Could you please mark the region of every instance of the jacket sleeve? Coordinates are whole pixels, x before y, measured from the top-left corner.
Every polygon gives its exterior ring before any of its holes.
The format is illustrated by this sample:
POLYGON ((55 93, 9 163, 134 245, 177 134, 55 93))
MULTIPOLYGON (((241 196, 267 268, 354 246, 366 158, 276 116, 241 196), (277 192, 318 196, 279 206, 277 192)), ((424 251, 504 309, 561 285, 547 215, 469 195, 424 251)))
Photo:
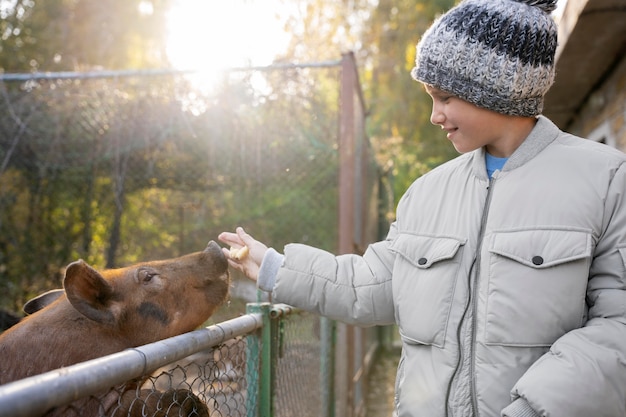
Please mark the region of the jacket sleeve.
POLYGON ((626 416, 626 164, 622 163, 610 183, 606 198, 602 233, 599 237, 592 260, 587 288, 588 319, 584 326, 562 336, 551 347, 519 380, 512 391, 514 403, 502 412, 507 416, 519 416, 512 410, 521 404, 528 405, 540 416, 597 417, 626 416))
POLYGON ((393 224, 387 239, 370 245, 363 256, 350 254, 337 256, 325 251, 301 244, 290 244, 285 247, 285 258, 278 272, 273 290, 273 300, 287 304, 350 324, 365 326, 394 324, 394 314, 391 274, 394 256, 388 250, 389 243, 396 230, 393 224))

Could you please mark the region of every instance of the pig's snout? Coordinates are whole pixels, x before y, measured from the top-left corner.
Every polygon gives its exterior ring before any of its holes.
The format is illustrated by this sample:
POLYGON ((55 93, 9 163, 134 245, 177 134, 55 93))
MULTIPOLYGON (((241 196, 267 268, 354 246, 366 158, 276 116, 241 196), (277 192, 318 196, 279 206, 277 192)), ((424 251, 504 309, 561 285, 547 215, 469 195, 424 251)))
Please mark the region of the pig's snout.
POLYGON ((228 271, 228 266, 229 268, 228 262, 220 246, 214 241, 212 240, 208 242, 207 246, 204 251, 206 253, 214 260, 216 265, 220 272, 224 272, 228 271))
POLYGON ((210 252, 218 252, 222 253, 220 246, 214 241, 212 240, 210 241, 209 241, 205 250, 205 251, 210 252))

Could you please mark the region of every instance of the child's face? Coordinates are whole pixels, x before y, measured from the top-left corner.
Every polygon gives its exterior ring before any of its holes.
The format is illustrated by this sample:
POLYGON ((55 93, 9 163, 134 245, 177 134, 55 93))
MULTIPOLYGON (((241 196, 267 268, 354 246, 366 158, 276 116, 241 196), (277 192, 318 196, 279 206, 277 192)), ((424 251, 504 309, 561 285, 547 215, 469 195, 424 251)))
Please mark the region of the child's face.
POLYGON ((490 154, 500 157, 508 157, 507 130, 507 116, 476 106, 453 95, 432 86, 425 85, 426 92, 432 97, 433 105, 430 120, 434 125, 438 125, 447 132, 447 137, 452 143, 456 150, 461 153, 467 153, 485 146, 490 154))

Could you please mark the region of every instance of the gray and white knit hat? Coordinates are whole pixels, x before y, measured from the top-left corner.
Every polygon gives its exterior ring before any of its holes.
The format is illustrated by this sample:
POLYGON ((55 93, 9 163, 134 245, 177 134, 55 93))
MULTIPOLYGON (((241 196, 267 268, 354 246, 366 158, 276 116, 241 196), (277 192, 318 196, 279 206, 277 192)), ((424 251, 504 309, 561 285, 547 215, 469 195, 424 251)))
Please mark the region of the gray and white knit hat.
POLYGON ((550 13, 555 9, 557 0, 464 0, 435 21, 422 37, 417 46, 416 66, 411 72, 412 77, 416 80, 453 94, 480 107, 508 115, 533 116, 540 114, 543 108, 543 97, 554 82, 554 65, 557 42, 557 27, 550 13))

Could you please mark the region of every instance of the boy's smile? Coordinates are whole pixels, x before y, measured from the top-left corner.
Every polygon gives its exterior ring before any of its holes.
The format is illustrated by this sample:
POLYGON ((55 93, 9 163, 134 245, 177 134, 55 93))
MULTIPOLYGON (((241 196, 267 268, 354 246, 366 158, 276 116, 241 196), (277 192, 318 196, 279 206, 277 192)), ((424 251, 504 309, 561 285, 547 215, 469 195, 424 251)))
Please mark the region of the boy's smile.
POLYGON ((430 121, 435 125, 439 125, 446 133, 447 138, 451 141, 456 150, 461 153, 471 152, 484 146, 491 155, 498 157, 509 157, 528 135, 536 123, 536 119, 532 117, 513 116, 501 114, 475 105, 449 93, 430 85, 425 85, 426 92, 431 96, 433 103, 430 121), (514 125, 520 127, 513 129, 514 125))

